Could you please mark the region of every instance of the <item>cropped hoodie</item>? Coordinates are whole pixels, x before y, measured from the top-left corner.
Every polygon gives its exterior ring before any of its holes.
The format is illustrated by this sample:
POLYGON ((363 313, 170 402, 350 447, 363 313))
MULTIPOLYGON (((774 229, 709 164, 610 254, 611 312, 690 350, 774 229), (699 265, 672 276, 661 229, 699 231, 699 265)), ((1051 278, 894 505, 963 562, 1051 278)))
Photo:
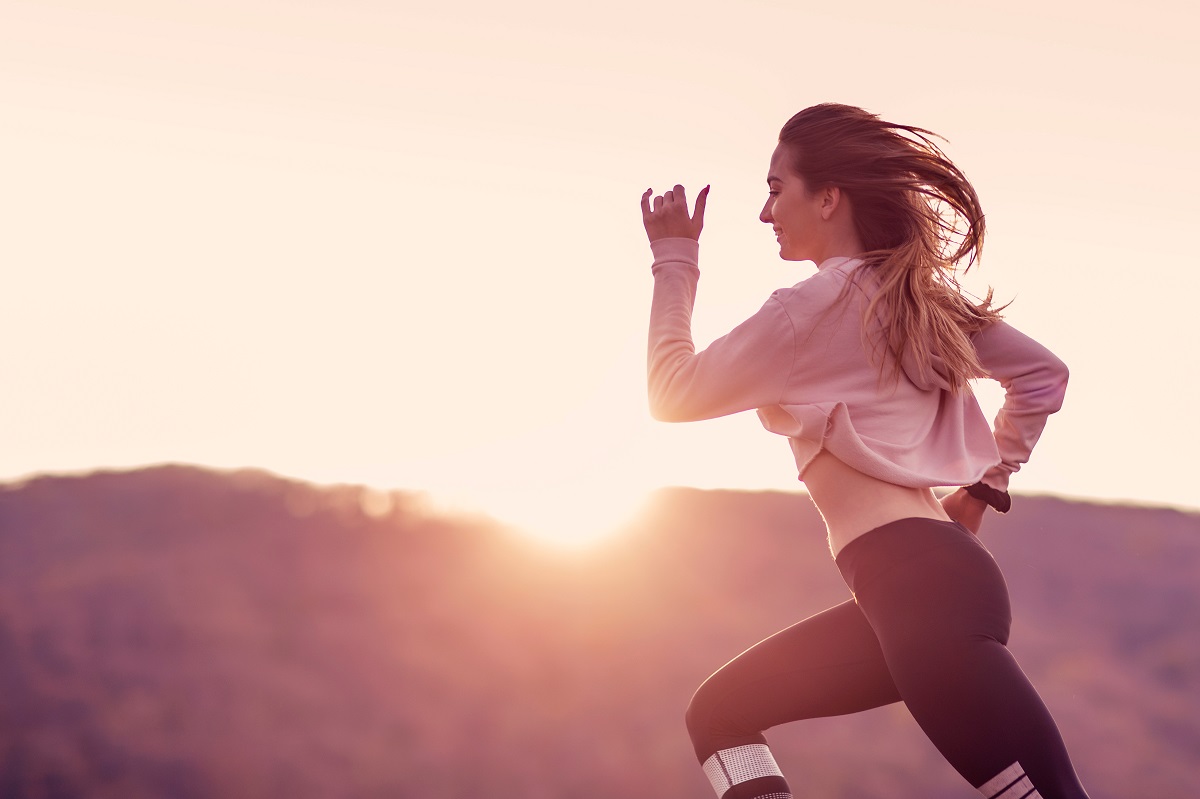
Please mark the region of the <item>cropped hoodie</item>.
POLYGON ((654 289, 649 330, 648 373, 651 415, 662 421, 695 421, 755 409, 765 429, 788 438, 801 479, 814 457, 824 449, 866 475, 908 487, 959 486, 980 482, 1006 493, 1010 476, 1026 462, 1050 415, 1061 407, 1068 376, 1067 366, 1044 347, 1000 320, 971 337, 986 377, 1000 382, 1006 400, 990 426, 971 391, 953 392, 937 365, 923 373, 912 362, 902 362, 897 380, 872 357, 861 330, 870 282, 858 279, 846 287, 863 261, 838 257, 822 262, 814 276, 792 287, 775 291, 758 312, 703 350, 696 353, 690 326, 699 277, 697 240, 670 237, 652 242, 654 289))

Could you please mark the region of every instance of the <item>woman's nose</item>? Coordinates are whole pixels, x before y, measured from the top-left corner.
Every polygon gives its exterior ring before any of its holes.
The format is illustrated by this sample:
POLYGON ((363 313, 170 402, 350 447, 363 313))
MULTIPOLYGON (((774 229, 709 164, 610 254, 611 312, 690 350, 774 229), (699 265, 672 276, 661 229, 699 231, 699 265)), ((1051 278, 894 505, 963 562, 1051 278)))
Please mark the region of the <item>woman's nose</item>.
POLYGON ((760 213, 759 219, 764 223, 770 224, 774 221, 771 215, 771 204, 769 199, 760 213))

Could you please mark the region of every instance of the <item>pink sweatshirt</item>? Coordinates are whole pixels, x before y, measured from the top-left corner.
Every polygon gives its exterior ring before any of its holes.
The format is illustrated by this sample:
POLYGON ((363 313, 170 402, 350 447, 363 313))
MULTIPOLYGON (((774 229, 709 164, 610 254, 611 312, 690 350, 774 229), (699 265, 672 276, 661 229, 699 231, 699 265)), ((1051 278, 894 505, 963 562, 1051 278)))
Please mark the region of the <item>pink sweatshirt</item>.
POLYGON ((898 383, 872 361, 861 336, 862 312, 869 297, 856 285, 838 305, 846 281, 862 261, 836 257, 819 264, 818 273, 793 287, 776 291, 757 313, 697 354, 691 335, 691 317, 699 277, 697 241, 685 238, 670 238, 652 242, 654 286, 649 335, 648 368, 650 408, 655 418, 665 421, 698 421, 756 408, 765 429, 789 438, 801 479, 808 464, 823 448, 862 473, 905 487, 965 486, 980 481, 1007 492, 1010 475, 1026 462, 1050 415, 1061 407, 1068 376, 1067 367, 1043 346, 1000 321, 972 337, 986 376, 1001 382, 1007 396, 991 428, 971 391, 953 395, 941 373, 920 374, 913 364, 904 363, 898 383))

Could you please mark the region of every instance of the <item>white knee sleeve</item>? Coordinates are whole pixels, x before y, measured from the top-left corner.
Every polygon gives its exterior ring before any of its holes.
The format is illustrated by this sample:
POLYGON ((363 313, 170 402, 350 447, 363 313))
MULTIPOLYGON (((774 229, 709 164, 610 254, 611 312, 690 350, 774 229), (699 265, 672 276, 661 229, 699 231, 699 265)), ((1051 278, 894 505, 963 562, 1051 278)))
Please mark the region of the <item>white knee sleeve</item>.
POLYGON ((718 751, 704 762, 703 769, 710 781, 719 799, 733 786, 749 780, 770 776, 779 777, 783 776, 768 747, 764 744, 751 744, 718 751))

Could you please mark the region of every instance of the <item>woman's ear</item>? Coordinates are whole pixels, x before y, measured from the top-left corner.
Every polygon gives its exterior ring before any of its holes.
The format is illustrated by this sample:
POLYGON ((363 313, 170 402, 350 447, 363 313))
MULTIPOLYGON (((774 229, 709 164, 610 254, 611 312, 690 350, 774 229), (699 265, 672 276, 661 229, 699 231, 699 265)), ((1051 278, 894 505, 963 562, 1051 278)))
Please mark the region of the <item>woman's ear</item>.
POLYGON ((818 193, 818 206, 823 220, 828 221, 842 204, 843 198, 840 188, 833 186, 822 188, 818 193))

